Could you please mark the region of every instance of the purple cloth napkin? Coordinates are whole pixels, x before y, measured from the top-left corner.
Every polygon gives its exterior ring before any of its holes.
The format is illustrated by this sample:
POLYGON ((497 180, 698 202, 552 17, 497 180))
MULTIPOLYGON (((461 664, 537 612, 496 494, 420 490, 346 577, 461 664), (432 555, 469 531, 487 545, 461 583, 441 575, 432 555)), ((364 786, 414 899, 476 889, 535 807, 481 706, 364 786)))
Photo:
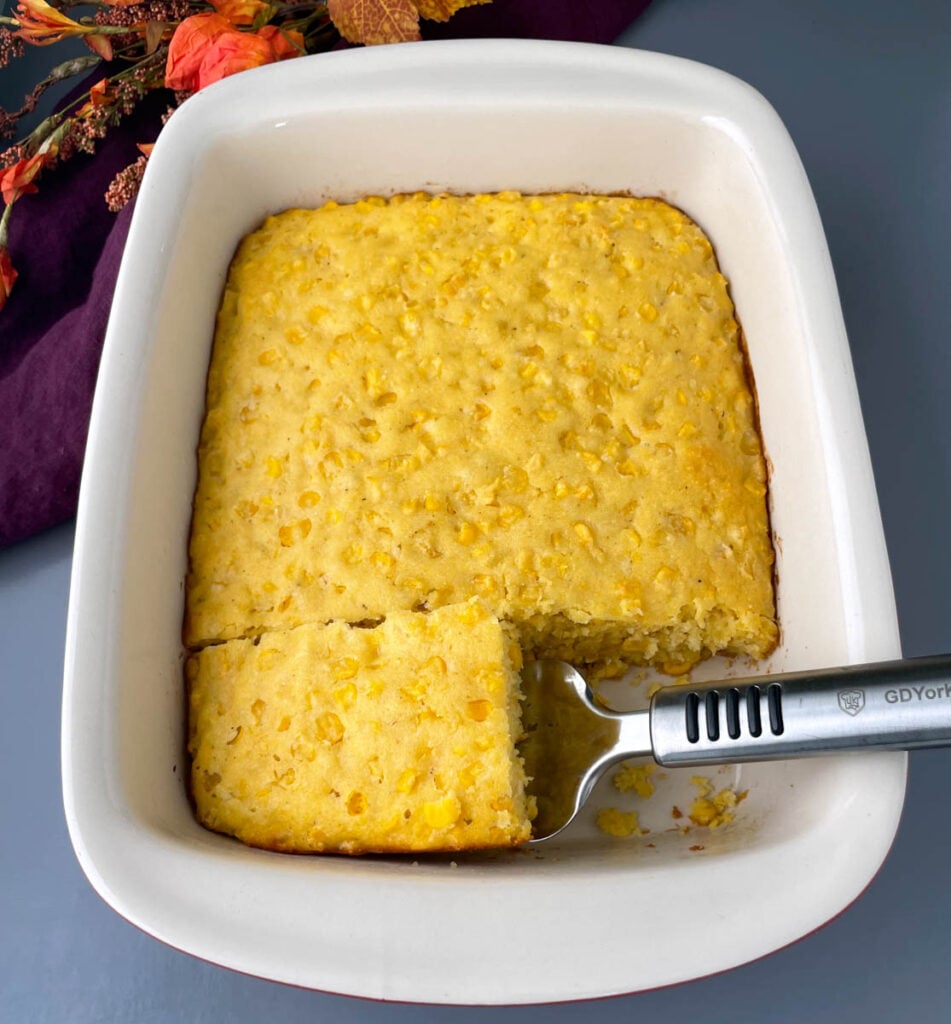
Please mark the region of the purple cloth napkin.
MULTIPOLYGON (((78 156, 43 176, 40 191, 19 201, 10 224, 10 251, 20 276, 5 308, 0 313, 0 546, 6 546, 74 515, 91 403, 112 294, 131 215, 131 204, 117 216, 108 212, 102 197, 115 175, 139 156, 135 144, 154 141, 168 96, 150 95, 135 115, 101 142, 95 157, 78 156)), ((463 9, 446 24, 423 23, 426 38, 514 37, 611 43, 651 2, 645 0, 497 0, 492 5, 463 9)))

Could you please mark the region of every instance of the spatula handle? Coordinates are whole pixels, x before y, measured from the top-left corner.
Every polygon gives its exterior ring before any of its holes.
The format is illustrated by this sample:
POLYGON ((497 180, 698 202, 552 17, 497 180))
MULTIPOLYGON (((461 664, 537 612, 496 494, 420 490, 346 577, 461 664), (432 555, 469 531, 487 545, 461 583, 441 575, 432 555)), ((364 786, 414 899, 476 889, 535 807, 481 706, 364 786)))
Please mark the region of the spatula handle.
POLYGON ((951 745, 951 655, 835 669, 767 676, 692 686, 668 686, 657 692, 651 701, 650 726, 653 757, 662 765, 685 766, 783 759, 855 749, 907 749, 951 745))

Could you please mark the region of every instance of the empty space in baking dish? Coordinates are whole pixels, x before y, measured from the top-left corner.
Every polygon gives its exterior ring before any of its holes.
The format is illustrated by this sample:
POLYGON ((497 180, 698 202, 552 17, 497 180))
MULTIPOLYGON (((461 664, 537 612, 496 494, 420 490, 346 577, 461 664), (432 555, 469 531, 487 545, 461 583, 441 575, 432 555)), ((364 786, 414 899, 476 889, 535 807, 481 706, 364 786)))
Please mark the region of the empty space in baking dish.
MULTIPOLYGON (((799 937, 843 908, 868 883, 888 849, 901 810, 904 755, 864 755, 730 769, 723 782, 750 791, 732 825, 683 837, 658 829, 655 846, 601 835, 587 816, 555 843, 503 855, 418 860, 294 857, 247 849, 196 825, 186 795, 181 631, 188 534, 207 367, 217 305, 234 247, 267 215, 292 206, 411 191, 625 192, 663 197, 695 219, 711 239, 730 286, 749 350, 769 466, 782 643, 764 669, 776 671, 895 657, 899 652, 891 587, 866 445, 831 268, 815 206, 794 148, 772 109, 751 89, 717 71, 659 55, 561 44, 461 43, 324 55, 237 76, 194 97, 171 118, 150 160, 123 261, 100 374, 83 486, 71 601, 64 713, 64 780, 71 835, 86 872, 107 900, 143 928, 181 948, 251 973, 352 994, 439 1001, 514 1002, 599 995, 663 984, 741 963, 799 937), (478 980, 451 968, 467 957, 484 965, 478 980), (597 971, 578 968, 582 947, 597 971), (558 941, 570 921, 571 943, 558 941)), ((689 778, 675 771, 651 800, 691 799, 689 778)), ((695 674, 748 674, 752 666, 718 662, 695 674)), ((593 800, 612 799, 607 782, 593 800)))

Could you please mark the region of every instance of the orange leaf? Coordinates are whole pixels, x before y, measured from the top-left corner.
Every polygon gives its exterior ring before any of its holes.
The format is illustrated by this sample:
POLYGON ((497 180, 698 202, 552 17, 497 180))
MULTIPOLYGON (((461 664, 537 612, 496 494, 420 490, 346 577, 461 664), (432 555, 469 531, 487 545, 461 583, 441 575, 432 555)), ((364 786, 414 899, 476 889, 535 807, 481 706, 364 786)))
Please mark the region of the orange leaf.
POLYGON ((448 21, 457 11, 463 8, 492 2, 492 0, 414 0, 420 16, 425 19, 440 22, 448 21))
POLYGON ((3 244, 0 248, 0 311, 4 307, 18 276, 18 273, 12 264, 8 250, 3 244))
POLYGON ((0 177, 0 191, 5 203, 9 206, 22 195, 33 193, 39 191, 33 180, 38 177, 42 170, 52 159, 48 153, 38 153, 31 157, 20 160, 4 170, 0 177))
POLYGON ((108 86, 108 79, 104 78, 93 85, 89 91, 89 104, 94 107, 106 105, 110 102, 110 97, 107 90, 108 86))
POLYGON ((89 98, 76 112, 76 116, 81 118, 86 116, 96 108, 107 105, 112 101, 113 97, 108 90, 108 79, 104 78, 93 85, 89 90, 89 98))
POLYGON ((209 0, 216 11, 235 25, 252 25, 255 19, 259 14, 267 9, 268 5, 264 0, 209 0))
POLYGON ((151 54, 155 52, 160 44, 165 34, 172 27, 167 23, 162 21, 150 20, 146 22, 144 30, 144 38, 146 45, 146 53, 151 54))
POLYGON ((419 16, 416 6, 409 0, 328 0, 327 9, 331 19, 342 36, 349 42, 371 45, 420 40, 419 16))
POLYGON ((110 40, 104 35, 94 33, 85 36, 85 42, 89 47, 106 61, 111 61, 113 58, 113 48, 110 40))
POLYGON ((155 143, 150 143, 144 144, 138 143, 137 147, 142 154, 147 158, 150 156, 154 148, 155 143))
POLYGON ((304 51, 304 39, 301 33, 293 30, 283 30, 274 25, 267 25, 258 30, 257 35, 267 41, 271 48, 275 60, 281 60, 303 55, 304 51))

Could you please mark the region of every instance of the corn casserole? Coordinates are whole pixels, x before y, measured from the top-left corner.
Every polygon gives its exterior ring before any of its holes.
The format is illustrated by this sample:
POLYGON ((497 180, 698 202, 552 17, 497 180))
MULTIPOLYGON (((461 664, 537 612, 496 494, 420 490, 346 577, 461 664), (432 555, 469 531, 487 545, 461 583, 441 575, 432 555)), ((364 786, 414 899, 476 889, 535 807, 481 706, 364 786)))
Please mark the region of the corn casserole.
POLYGON ((573 195, 527 197, 505 194, 468 197, 414 195, 282 213, 241 243, 224 293, 210 374, 192 537, 186 643, 192 646, 310 622, 378 620, 395 609, 431 609, 477 596, 517 627, 525 651, 590 663, 605 660, 687 662, 717 652, 762 656, 776 643, 764 466, 732 303, 707 238, 686 216, 661 201, 573 195))
POLYGON ((376 628, 313 624, 205 648, 188 660, 192 785, 199 818, 207 827, 234 835, 249 844, 279 850, 361 852, 453 850, 516 845, 530 838, 531 798, 526 798, 523 765, 517 754, 520 653, 512 631, 475 601, 428 613, 394 612, 376 628))
MULTIPOLYGON (((528 196, 508 192, 465 197, 419 194, 279 213, 241 242, 224 288, 209 375, 189 555, 185 640, 195 650, 192 710, 196 803, 203 822, 256 843, 287 849, 415 849, 435 840, 418 831, 436 792, 420 792, 416 803, 397 798, 398 763, 380 750, 373 755, 385 779, 374 784, 360 758, 370 746, 362 702, 354 704, 343 747, 331 758, 318 734, 307 735, 316 757, 308 769, 294 760, 288 784, 267 751, 286 759, 293 739, 274 723, 327 713, 338 686, 323 658, 422 616, 460 628, 455 609, 477 606, 512 632, 527 657, 555 657, 604 672, 647 662, 674 673, 713 653, 764 657, 777 643, 764 461, 741 340, 727 286, 706 236, 686 215, 660 200, 574 194, 528 196), (254 701, 268 705, 251 741, 223 739, 227 728, 249 729, 254 701), (358 816, 345 812, 350 792, 390 795, 358 816), (253 669, 272 648, 289 669, 253 669), (406 825, 389 832, 395 811, 411 813, 406 825), (250 792, 260 781, 272 804, 250 792)), ((459 843, 487 835, 488 818, 465 803, 457 786, 459 843)), ((471 744, 476 725, 457 714, 426 727, 446 730, 444 749, 471 744)), ((451 703, 464 683, 450 672, 433 686, 451 703)), ((523 812, 514 812, 504 843, 525 838, 523 812)), ((407 719, 399 716, 392 757, 401 754, 407 719)), ((417 639, 403 629, 404 656, 416 658, 417 639)), ((465 769, 439 765, 444 780, 465 769)))

